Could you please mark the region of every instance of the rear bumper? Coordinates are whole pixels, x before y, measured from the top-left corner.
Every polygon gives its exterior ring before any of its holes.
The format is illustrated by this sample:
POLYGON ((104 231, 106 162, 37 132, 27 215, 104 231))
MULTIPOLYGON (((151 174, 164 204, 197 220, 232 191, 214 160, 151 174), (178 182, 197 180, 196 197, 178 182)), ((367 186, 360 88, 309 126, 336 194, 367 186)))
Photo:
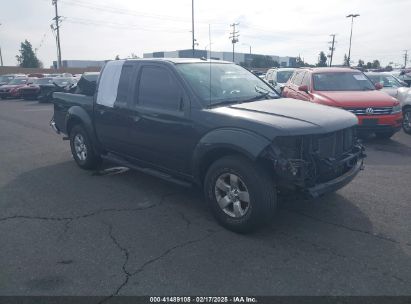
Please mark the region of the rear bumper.
POLYGON ((307 191, 310 197, 315 198, 327 193, 334 192, 350 183, 364 167, 363 159, 360 159, 353 168, 344 174, 332 180, 315 186, 307 189, 307 191))
POLYGON ((52 118, 49 124, 50 126, 53 130, 54 131, 58 134, 62 133, 61 132, 58 128, 54 120, 54 118, 52 118))

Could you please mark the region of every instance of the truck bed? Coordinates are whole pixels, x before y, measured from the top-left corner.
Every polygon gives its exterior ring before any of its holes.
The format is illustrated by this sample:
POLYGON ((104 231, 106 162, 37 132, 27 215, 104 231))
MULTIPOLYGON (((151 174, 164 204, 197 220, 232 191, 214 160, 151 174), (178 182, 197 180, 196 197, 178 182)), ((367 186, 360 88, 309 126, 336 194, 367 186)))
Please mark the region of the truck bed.
POLYGON ((66 119, 69 109, 73 110, 73 107, 77 106, 83 108, 92 118, 91 114, 93 110, 93 96, 88 96, 81 94, 65 93, 57 92, 53 93, 54 113, 54 117, 53 117, 55 124, 59 131, 63 133, 63 134, 67 134, 66 125, 66 119))

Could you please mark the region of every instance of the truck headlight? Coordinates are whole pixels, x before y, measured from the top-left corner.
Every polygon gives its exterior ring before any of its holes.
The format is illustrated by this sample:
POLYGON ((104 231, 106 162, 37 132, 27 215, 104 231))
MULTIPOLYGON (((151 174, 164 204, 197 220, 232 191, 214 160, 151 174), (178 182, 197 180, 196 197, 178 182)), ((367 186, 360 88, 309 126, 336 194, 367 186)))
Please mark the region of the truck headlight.
POLYGON ((402 108, 400 104, 393 106, 392 111, 391 113, 394 114, 400 113, 402 112, 402 108))

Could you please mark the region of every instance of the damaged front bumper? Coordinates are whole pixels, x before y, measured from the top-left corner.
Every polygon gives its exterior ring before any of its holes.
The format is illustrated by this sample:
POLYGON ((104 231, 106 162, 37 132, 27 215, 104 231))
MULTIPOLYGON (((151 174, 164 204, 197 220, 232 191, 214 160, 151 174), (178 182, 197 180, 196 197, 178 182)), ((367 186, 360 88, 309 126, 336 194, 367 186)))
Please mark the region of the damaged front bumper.
POLYGON ((338 190, 345 186, 353 180, 357 175, 360 171, 364 169, 364 163, 363 158, 357 161, 356 165, 343 175, 336 178, 330 181, 325 182, 314 186, 306 190, 307 194, 312 198, 316 198, 324 194, 337 191, 338 190))

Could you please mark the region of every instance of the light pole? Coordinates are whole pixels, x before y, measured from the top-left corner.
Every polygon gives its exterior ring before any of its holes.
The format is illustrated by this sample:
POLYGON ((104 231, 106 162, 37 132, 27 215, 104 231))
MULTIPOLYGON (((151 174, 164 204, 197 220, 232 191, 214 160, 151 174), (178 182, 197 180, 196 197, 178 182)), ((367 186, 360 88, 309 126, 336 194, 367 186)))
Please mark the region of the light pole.
POLYGON ((249 56, 250 54, 249 59, 249 65, 251 68, 252 56, 252 46, 249 44, 244 43, 241 45, 248 46, 249 48, 249 56))
MULTIPOLYGON (((0 45, 0 61, 2 67, 3 65, 3 61, 1 47, 0 45)), ((0 22, 0 27, 2 25, 0 22)))
POLYGON ((244 43, 242 45, 250 47, 249 48, 249 53, 251 56, 252 52, 252 46, 248 44, 244 43))
POLYGON ((206 45, 205 48, 205 50, 208 58, 208 53, 209 51, 209 56, 209 57, 211 57, 206 59, 211 59, 212 54, 211 53, 211 47, 213 43, 210 43, 206 45))
POLYGON ((194 59, 195 53, 195 34, 194 17, 194 0, 192 0, 192 55, 194 59))
POLYGON ((348 66, 350 66, 351 54, 352 37, 353 29, 353 22, 354 18, 358 17, 361 15, 359 14, 349 14, 351 15, 347 15, 346 18, 351 18, 351 31, 350 38, 349 51, 347 60, 348 66))

